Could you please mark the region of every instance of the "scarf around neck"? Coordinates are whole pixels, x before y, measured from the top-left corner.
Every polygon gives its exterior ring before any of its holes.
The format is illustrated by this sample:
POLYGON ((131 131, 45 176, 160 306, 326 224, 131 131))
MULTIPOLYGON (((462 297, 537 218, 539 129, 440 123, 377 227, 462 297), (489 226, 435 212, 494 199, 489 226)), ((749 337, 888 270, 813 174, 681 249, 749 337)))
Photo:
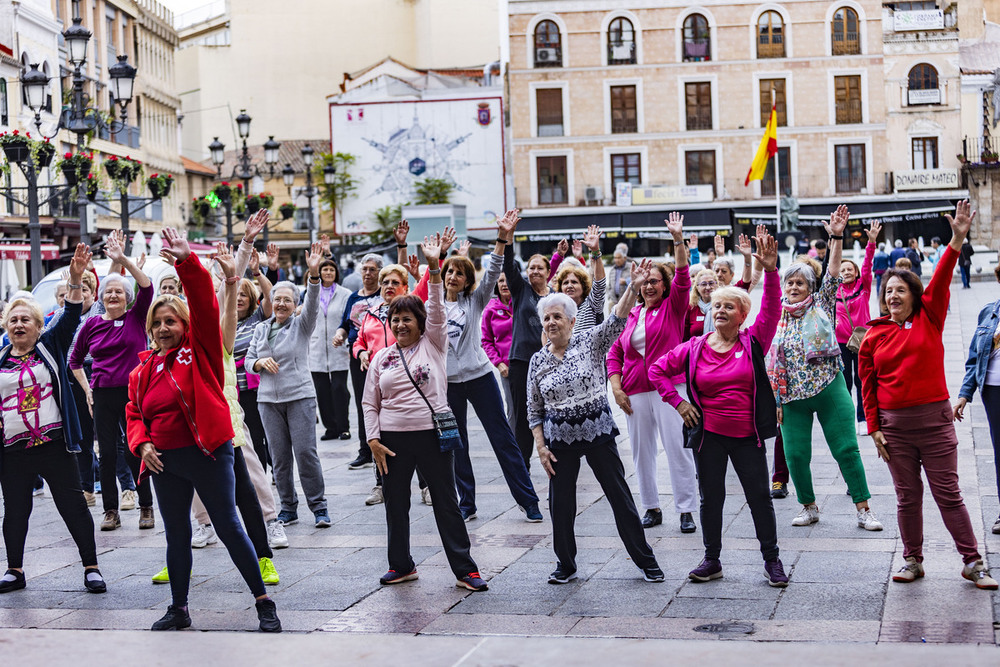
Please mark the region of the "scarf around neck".
POLYGON ((812 294, 802 301, 794 304, 782 299, 782 313, 774 340, 768 355, 768 364, 772 387, 781 402, 788 394, 788 371, 785 338, 788 333, 788 325, 792 318, 801 319, 801 330, 799 334, 807 363, 814 363, 826 358, 838 356, 841 352, 836 339, 835 328, 822 308, 816 305, 812 294))
POLYGON ((711 302, 703 302, 699 298, 698 305, 705 318, 704 320, 703 331, 704 334, 710 333, 715 331, 714 320, 711 316, 711 302))

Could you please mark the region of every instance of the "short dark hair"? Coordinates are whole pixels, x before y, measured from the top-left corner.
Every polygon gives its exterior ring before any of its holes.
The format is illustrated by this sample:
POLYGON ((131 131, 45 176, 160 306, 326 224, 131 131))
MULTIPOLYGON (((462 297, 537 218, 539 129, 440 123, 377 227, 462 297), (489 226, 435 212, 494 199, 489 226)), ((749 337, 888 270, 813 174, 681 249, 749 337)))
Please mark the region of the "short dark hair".
POLYGON ((471 260, 466 257, 458 255, 452 255, 447 258, 441 266, 442 278, 446 277, 449 268, 453 266, 465 276, 466 280, 466 284, 463 290, 463 294, 467 297, 471 295, 476 286, 476 279, 475 268, 471 260))
POLYGON ((931 239, 931 243, 936 243, 940 245, 941 243, 941 238, 937 236, 936 236, 931 239))
POLYGON ((920 278, 912 270, 891 268, 883 274, 881 289, 879 295, 879 306, 882 313, 888 313, 885 296, 888 283, 891 278, 896 277, 903 281, 907 286, 914 298, 913 305, 913 314, 918 313, 922 307, 922 296, 924 288, 920 278))
POLYGON ((321 273, 323 268, 328 266, 333 267, 335 271, 335 275, 334 282, 340 282, 341 273, 340 268, 337 263, 330 259, 324 259, 319 266, 319 270, 321 273))
POLYGON ((426 311, 423 301, 418 296, 411 294, 405 294, 393 298, 389 305, 387 318, 390 323, 394 315, 398 313, 407 312, 411 313, 417 321, 421 334, 425 333, 426 311))
POLYGON ((816 250, 822 250, 827 248, 827 243, 823 240, 821 239, 816 241, 815 246, 814 246, 816 250))

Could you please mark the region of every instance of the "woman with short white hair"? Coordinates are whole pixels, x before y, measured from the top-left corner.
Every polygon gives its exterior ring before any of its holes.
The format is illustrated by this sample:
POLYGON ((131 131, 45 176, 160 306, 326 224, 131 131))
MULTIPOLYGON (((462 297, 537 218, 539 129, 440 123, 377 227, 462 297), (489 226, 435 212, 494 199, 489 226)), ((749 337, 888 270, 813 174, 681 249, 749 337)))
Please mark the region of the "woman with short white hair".
POLYGON ((663 582, 664 576, 648 543, 626 480, 616 441, 618 433, 607 396, 604 369, 608 350, 623 330, 632 304, 650 272, 650 263, 645 259, 642 264, 631 268, 631 281, 612 313, 602 324, 578 333, 573 332, 577 310, 576 302, 565 294, 557 293, 542 298, 537 305, 537 313, 549 343, 531 357, 528 374, 528 419, 542 466, 550 479, 549 502, 553 528, 553 547, 559 562, 547 581, 553 584, 564 584, 576 578, 576 545, 574 526, 577 511, 576 488, 581 460, 585 457, 611 506, 619 534, 632 560, 642 571, 646 581, 663 582))

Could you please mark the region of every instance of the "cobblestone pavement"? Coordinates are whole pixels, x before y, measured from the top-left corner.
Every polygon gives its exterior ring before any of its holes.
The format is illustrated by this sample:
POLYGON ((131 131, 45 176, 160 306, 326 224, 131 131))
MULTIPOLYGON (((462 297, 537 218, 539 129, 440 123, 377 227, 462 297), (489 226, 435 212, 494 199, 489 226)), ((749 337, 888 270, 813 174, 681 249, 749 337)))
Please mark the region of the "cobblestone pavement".
MULTIPOLYGON (((549 586, 545 579, 554 566, 549 520, 530 525, 512 501, 481 427, 474 418, 470 424, 478 485, 478 519, 469 524, 474 555, 490 585, 490 592, 473 594, 457 589, 441 549, 430 507, 420 504, 415 482, 411 511, 412 548, 421 579, 404 585, 381 588, 377 579, 386 569, 384 508, 363 505, 372 485, 372 470, 348 471, 346 464, 356 454, 354 443, 319 443, 333 527, 315 530, 308 521, 286 528, 292 547, 275 552, 281 583, 271 589, 286 631, 306 632, 336 640, 347 656, 377 656, 405 650, 420 663, 434 646, 441 663, 456 663, 476 650, 474 663, 495 664, 504 649, 508 664, 539 661, 568 644, 480 639, 489 636, 664 639, 701 641, 675 644, 712 652, 720 639, 872 645, 909 643, 996 644, 1000 596, 976 589, 960 577, 961 561, 929 495, 925 494, 926 578, 912 585, 890 584, 889 575, 902 564, 891 477, 866 436, 860 442, 874 509, 886 530, 871 534, 856 527, 853 504, 817 425, 812 468, 822 521, 801 529, 790 525, 799 508, 793 497, 775 501, 781 557, 792 580, 788 589, 772 589, 766 583, 750 517, 736 476, 730 471, 723 554, 726 578, 706 584, 689 583, 685 575, 702 557, 701 534, 681 535, 668 493, 662 496, 665 524, 646 532, 667 578, 664 584, 645 583, 621 546, 609 508, 588 468, 581 470, 577 526, 580 579, 563 586, 549 586), (403 642, 406 635, 450 635, 430 643, 403 642), (354 633, 392 635, 385 640, 351 639, 354 633)), ((164 566, 165 542, 162 529, 139 532, 137 511, 124 512, 121 530, 97 534, 100 564, 110 590, 103 596, 83 593, 77 552, 48 495, 36 500, 25 561, 28 589, 0 597, 0 628, 142 630, 159 617, 169 602, 169 587, 152 585, 149 578, 164 566)), ((196 629, 251 630, 257 626, 250 596, 221 543, 195 551, 190 607, 196 629)), ((989 531, 999 511, 988 427, 978 394, 959 427, 961 486, 983 549, 1000 571, 1000 538, 989 531)), ((965 291, 955 282, 953 304, 944 334, 949 386, 954 397, 961 381, 967 347, 981 306, 1000 295, 1000 285, 982 282, 965 291)), ((637 660, 645 643, 573 643, 583 664, 632 650, 637 660)), ((51 633, 2 633, 20 648, 49 645, 51 633)), ((822 664, 830 657, 843 664, 857 647, 843 646, 832 652, 791 654, 822 664)), ((177 646, 145 634, 123 634, 120 646, 177 646)), ((537 462, 530 473, 541 498, 546 497, 547 481, 537 462)), ((628 438, 623 435, 619 446, 634 490, 628 438)), ((670 491, 665 457, 659 456, 660 492, 670 491)), ((251 653, 257 639, 241 634, 238 645, 251 653)), ((903 651, 867 655, 908 659, 903 651)), ((982 654, 963 653, 970 665, 982 654)))

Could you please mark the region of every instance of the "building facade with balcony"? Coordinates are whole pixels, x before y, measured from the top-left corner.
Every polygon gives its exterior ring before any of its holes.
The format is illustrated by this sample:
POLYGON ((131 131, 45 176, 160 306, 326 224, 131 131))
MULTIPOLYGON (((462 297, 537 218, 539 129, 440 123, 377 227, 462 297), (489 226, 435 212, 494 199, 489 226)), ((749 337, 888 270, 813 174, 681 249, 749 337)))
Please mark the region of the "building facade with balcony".
MULTIPOLYGON (((882 4, 869 1, 686 4, 634 0, 630 3, 568 0, 510 0, 510 105, 516 204, 524 210, 526 238, 550 240, 591 221, 632 240, 661 235, 665 212, 679 209, 703 236, 742 231, 751 223, 776 223, 776 188, 798 208, 798 225, 817 236, 821 222, 838 202, 851 204, 859 221, 872 217, 940 216, 927 201, 898 201, 890 175, 882 4), (773 95, 778 121, 778 186, 771 165, 764 181, 743 184, 770 113, 773 95)), ((649 255, 663 251, 650 245, 649 255)))

